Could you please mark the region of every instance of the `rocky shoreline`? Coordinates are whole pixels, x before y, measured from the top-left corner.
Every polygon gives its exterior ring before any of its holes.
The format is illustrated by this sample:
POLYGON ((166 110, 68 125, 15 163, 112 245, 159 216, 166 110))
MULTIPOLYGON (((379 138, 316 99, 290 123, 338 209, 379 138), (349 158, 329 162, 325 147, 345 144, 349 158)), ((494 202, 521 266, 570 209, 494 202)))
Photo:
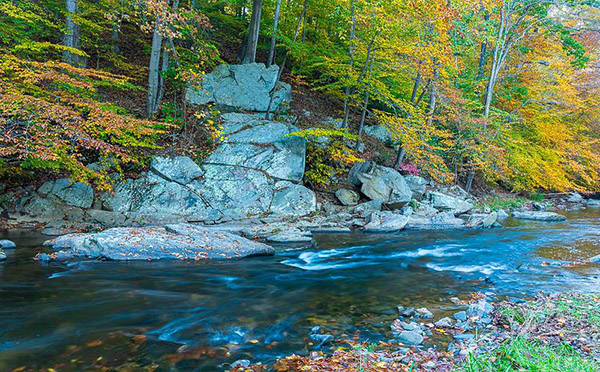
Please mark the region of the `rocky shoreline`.
POLYGON ((598 310, 600 300, 596 294, 540 294, 529 300, 512 299, 501 301, 489 296, 474 294, 472 298, 462 301, 457 298, 450 299, 456 306, 465 308, 451 316, 435 320, 435 315, 425 308, 418 309, 398 306, 398 317, 390 326, 393 339, 376 343, 359 342, 340 339, 323 333, 322 327, 315 327, 308 336, 309 343, 316 349, 304 356, 292 355, 277 360, 273 365, 253 364, 247 360, 241 360, 231 364, 228 371, 265 371, 272 367, 275 371, 346 371, 351 370, 386 371, 432 371, 511 370, 545 370, 590 371, 600 369, 600 349, 597 341, 600 336, 600 314, 598 310))

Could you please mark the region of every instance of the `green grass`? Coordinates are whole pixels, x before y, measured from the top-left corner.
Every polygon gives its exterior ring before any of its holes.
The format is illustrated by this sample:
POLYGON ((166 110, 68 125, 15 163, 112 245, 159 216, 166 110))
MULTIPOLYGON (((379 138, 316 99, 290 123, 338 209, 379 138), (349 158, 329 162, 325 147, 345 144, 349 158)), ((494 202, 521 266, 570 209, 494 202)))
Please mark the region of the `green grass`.
POLYGON ((484 206, 488 206, 491 210, 496 211, 502 209, 506 210, 511 209, 518 209, 522 207, 524 203, 528 202, 529 200, 525 198, 521 198, 517 197, 513 198, 507 198, 493 197, 495 198, 490 198, 483 201, 482 204, 484 206))
POLYGON ((522 337, 518 337, 506 341, 492 352, 476 356, 471 355, 468 359, 463 367, 458 371, 467 372, 507 372, 511 371, 562 372, 595 372, 600 371, 600 366, 592 361, 584 358, 580 355, 568 345, 564 344, 548 345, 543 345, 539 342, 529 341, 522 337))

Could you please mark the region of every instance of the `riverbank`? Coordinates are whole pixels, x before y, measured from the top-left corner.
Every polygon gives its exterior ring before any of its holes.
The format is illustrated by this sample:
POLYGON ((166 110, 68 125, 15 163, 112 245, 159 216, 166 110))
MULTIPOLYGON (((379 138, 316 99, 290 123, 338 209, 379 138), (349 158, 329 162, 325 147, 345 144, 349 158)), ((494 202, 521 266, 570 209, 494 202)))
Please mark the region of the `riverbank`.
MULTIPOLYGON (((485 371, 550 371, 579 372, 600 370, 600 297, 596 294, 540 294, 528 301, 515 300, 500 302, 490 307, 490 313, 478 314, 488 302, 479 298, 469 306, 467 311, 457 316, 467 315, 464 321, 452 326, 452 319, 446 318, 437 321, 422 319, 421 326, 431 334, 452 335, 452 340, 447 348, 431 345, 427 347, 411 346, 409 342, 371 344, 355 342, 339 342, 333 354, 328 355, 321 352, 313 352, 308 356, 293 355, 280 359, 272 366, 277 372, 292 371, 422 371, 462 371, 466 372, 485 371), (489 316, 489 323, 480 327, 482 319, 479 315, 489 316)), ((242 362, 230 371, 266 371, 267 365, 246 365, 242 362)), ((405 311, 399 317, 403 323, 408 317, 405 311)), ((398 325, 392 324, 392 330, 398 325)))

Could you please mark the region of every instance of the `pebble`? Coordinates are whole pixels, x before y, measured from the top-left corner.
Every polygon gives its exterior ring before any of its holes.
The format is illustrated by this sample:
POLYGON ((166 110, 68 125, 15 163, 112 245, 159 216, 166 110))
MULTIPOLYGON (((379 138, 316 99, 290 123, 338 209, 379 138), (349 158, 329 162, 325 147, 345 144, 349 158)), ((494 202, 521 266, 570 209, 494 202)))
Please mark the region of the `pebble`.
POLYGON ((249 367, 251 362, 249 360, 241 359, 243 360, 238 360, 232 363, 230 367, 231 367, 231 369, 238 367, 246 368, 249 367))
POLYGON ((434 323, 435 326, 438 327, 448 328, 452 326, 452 319, 448 317, 445 317, 441 319, 434 323))
POLYGON ((469 333, 463 333, 465 334, 460 334, 454 335, 454 339, 459 340, 469 340, 474 338, 474 335, 469 333))
POLYGON ((407 308, 402 311, 401 315, 405 317, 411 317, 415 315, 415 308, 409 307, 411 308, 407 308))
POLYGON ((436 367, 436 363, 432 361, 430 361, 426 363, 422 366, 425 368, 430 369, 434 369, 436 367))
POLYGON ((454 318, 459 321, 463 322, 467 320, 467 313, 465 311, 461 311, 454 314, 454 318))
POLYGON ((432 319, 434 316, 428 309, 423 307, 416 310, 416 311, 421 318, 428 319, 432 319))
POLYGON ((2 261, 6 260, 6 257, 7 259, 6 253, 0 250, 0 261, 2 261))

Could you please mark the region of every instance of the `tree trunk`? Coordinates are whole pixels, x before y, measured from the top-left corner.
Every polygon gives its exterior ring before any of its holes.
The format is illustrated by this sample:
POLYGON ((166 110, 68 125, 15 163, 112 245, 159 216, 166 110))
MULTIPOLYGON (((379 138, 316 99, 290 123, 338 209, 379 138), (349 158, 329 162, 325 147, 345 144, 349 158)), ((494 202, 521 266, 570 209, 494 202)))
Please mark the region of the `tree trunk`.
POLYGON ((399 149, 395 163, 394 168, 398 169, 402 164, 405 156, 406 154, 406 152, 403 146, 401 144, 399 148, 399 149))
MULTIPOLYGON (((66 30, 63 39, 63 45, 70 48, 79 49, 81 48, 81 30, 80 26, 74 22, 73 17, 78 11, 78 8, 76 0, 66 0, 66 8, 67 12, 66 19, 66 30)), ((63 53, 63 60, 67 63, 76 67, 85 67, 86 62, 85 58, 66 50, 63 53)))
POLYGON ((470 170, 468 174, 466 183, 465 187, 465 191, 468 193, 470 193, 472 186, 474 180, 475 172, 474 170, 470 170))
POLYGON ((159 67, 163 38, 158 29, 160 20, 157 20, 153 36, 149 67, 148 86, 147 109, 147 116, 153 119, 157 109, 156 105, 159 91, 159 67))
POLYGON ((251 63, 255 63, 256 59, 256 53, 259 35, 260 28, 260 24, 262 9, 262 0, 253 0, 253 5, 251 19, 249 25, 248 36, 248 40, 246 44, 244 55, 242 62, 244 64, 251 63))
POLYGON ((436 82, 437 79, 439 74, 437 67, 437 62, 438 61, 434 62, 434 76, 430 86, 430 93, 429 110, 428 115, 427 124, 431 125, 434 115, 436 108, 437 99, 436 82))
POLYGON ((280 15, 281 1, 282 0, 277 0, 275 12, 274 17, 274 25, 271 40, 268 59, 267 62, 267 67, 270 67, 274 62, 274 58, 276 43, 276 39, 279 20, 280 15))
MULTIPOLYGON (((285 55, 280 67, 279 70, 276 81, 270 94, 270 99, 266 114, 266 119, 270 119, 271 108, 273 103, 274 96, 274 92, 280 80, 286 65, 287 59, 289 55, 289 50, 285 55)), ((304 0, 303 9, 299 19, 297 25, 292 43, 296 42, 303 19, 306 15, 308 3, 308 0, 304 0)))
MULTIPOLYGON (((354 42, 356 25, 355 14, 355 7, 354 0, 350 0, 350 12, 351 20, 350 25, 349 48, 349 57, 350 71, 353 67, 354 63, 354 42)), ((349 103, 351 91, 351 87, 348 85, 345 89, 344 112, 343 127, 348 127, 349 113, 349 103)))
POLYGON ((414 106, 416 102, 418 90, 421 82, 421 75, 420 71, 418 71, 416 76, 412 92, 411 97, 411 104, 414 106))

